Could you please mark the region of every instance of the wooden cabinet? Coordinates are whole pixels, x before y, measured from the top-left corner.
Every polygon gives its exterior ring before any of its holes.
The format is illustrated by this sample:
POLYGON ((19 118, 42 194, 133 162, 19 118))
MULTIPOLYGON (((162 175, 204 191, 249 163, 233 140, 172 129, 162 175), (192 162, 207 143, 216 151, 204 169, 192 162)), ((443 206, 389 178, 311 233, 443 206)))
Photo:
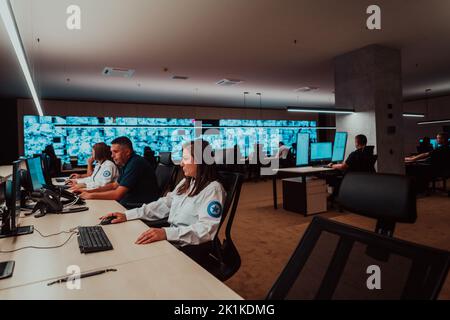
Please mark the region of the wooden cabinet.
POLYGON ((302 179, 301 176, 297 178, 288 178, 282 180, 283 192, 283 208, 286 210, 304 214, 305 216, 318 213, 325 212, 327 211, 327 186, 325 180, 311 177, 311 178, 302 179))

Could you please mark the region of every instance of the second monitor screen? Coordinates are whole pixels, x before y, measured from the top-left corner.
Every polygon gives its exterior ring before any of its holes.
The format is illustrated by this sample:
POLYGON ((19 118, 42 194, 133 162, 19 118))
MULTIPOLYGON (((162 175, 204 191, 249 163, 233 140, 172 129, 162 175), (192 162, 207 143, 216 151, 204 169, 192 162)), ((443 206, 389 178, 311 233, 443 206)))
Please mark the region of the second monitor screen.
POLYGON ((330 142, 322 142, 318 143, 311 143, 311 161, 316 161, 331 160, 332 156, 332 143, 330 142))
POLYGON ((310 138, 308 133, 298 133, 297 140, 296 161, 296 165, 299 166, 304 166, 309 164, 309 146, 310 138))

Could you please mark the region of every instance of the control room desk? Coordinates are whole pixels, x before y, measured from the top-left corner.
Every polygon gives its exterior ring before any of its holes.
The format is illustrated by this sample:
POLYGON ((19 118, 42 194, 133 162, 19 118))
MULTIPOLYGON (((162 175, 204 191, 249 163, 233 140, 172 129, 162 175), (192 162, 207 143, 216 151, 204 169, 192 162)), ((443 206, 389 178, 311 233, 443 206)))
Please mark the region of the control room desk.
POLYGON ((10 165, 6 165, 4 166, 0 166, 0 176, 5 177, 7 177, 11 175, 12 173, 12 166, 10 165))
POLYGON ((273 201, 274 209, 278 209, 277 198, 277 179, 281 174, 285 177, 300 177, 304 183, 306 181, 306 177, 320 173, 327 172, 331 172, 336 170, 332 168, 316 167, 309 166, 307 167, 295 167, 287 168, 273 169, 274 173, 272 176, 273 186, 273 201))
MULTIPOLYGON (((149 227, 138 220, 119 224, 102 226, 115 250, 86 254, 80 253, 76 236, 72 236, 69 242, 62 247, 53 249, 26 249, 10 253, 0 253, 0 261, 14 260, 16 264, 13 276, 7 279, 0 280, 0 299, 205 299, 243 299, 167 241, 162 241, 146 245, 133 244, 138 236, 149 227), (82 273, 109 268, 116 268, 118 272, 112 272, 81 279, 81 290, 69 290, 64 283, 47 286, 48 282, 67 275, 67 266, 78 265, 82 273)), ((88 200, 89 211, 62 215, 48 214, 42 218, 26 217, 20 219, 20 225, 32 225, 45 235, 52 234, 78 226, 99 224, 98 218, 105 213, 125 210, 117 201, 101 200, 88 200)), ((31 245, 38 246, 52 246, 62 244, 70 235, 65 234, 44 238, 35 230, 33 234, 10 238, 0 239, 0 250, 4 251, 31 245)))

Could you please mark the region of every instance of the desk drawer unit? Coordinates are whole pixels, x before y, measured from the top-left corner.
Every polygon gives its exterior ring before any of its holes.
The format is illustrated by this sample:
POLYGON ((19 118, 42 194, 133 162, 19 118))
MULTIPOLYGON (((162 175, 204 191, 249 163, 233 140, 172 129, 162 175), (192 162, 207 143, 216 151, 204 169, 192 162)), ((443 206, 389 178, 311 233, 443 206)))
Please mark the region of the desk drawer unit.
POLYGON ((286 210, 308 215, 324 212, 327 210, 327 186, 324 179, 308 178, 306 179, 306 183, 302 182, 301 178, 288 178, 282 180, 283 192, 283 208, 286 210))

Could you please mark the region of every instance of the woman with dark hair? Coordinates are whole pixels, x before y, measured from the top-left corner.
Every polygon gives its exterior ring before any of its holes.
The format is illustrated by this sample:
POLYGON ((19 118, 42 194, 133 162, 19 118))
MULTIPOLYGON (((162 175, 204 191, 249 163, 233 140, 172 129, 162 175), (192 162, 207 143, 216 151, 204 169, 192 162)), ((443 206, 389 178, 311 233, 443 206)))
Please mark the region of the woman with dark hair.
POLYGON ((118 170, 115 164, 112 160, 110 147, 105 142, 95 143, 92 149, 92 156, 87 160, 88 166, 87 173, 82 175, 76 174, 71 175, 68 184, 72 185, 70 190, 74 192, 81 192, 85 189, 89 190, 98 188, 117 180, 118 176, 118 170), (94 166, 94 162, 96 162, 95 168, 94 166))
POLYGON ((210 145, 205 140, 195 140, 183 146, 183 156, 181 164, 185 177, 174 189, 165 196, 156 201, 135 209, 129 210, 124 213, 112 213, 100 218, 115 217, 110 223, 118 223, 136 219, 141 219, 153 221, 168 217, 169 226, 162 228, 151 228, 140 235, 136 240, 136 244, 145 244, 162 240, 168 240, 182 247, 190 245, 197 245, 211 241, 215 237, 221 218, 225 196, 225 192, 222 186, 217 180, 217 173, 210 145))

